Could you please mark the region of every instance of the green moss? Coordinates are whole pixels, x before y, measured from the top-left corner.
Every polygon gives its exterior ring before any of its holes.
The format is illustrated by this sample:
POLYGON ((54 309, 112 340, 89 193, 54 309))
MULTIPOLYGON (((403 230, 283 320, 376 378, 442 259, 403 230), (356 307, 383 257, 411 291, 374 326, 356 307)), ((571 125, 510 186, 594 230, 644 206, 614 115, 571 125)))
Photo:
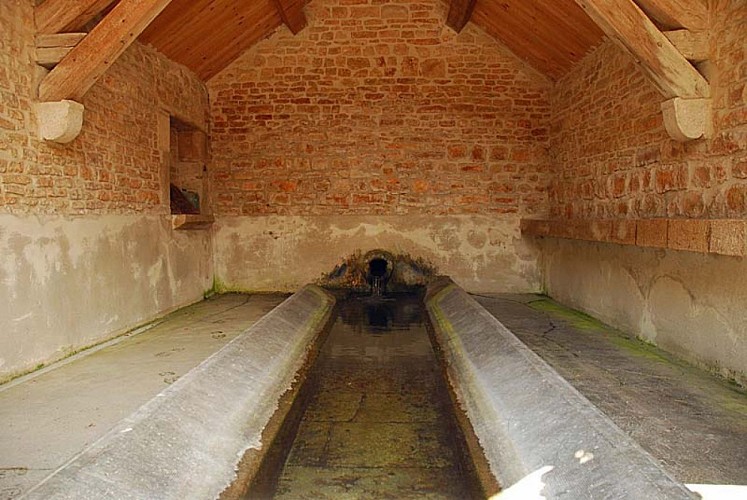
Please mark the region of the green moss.
POLYGON ((214 295, 222 293, 226 289, 224 284, 217 276, 213 276, 212 287, 204 291, 203 296, 204 299, 208 299, 214 295))
POLYGON ((679 361, 667 355, 654 345, 642 339, 630 337, 619 331, 584 313, 561 305, 546 296, 542 296, 537 300, 530 302, 529 306, 536 310, 543 312, 556 319, 561 319, 578 330, 602 335, 614 345, 623 349, 632 354, 652 361, 673 363, 679 361))
POLYGON ((635 357, 644 359, 650 362, 667 364, 677 367, 682 377, 692 377, 692 383, 696 385, 700 383, 703 368, 718 376, 726 391, 718 391, 712 395, 712 402, 724 410, 747 416, 747 391, 734 380, 722 376, 717 367, 709 366, 701 368, 687 361, 665 352, 654 344, 638 337, 633 337, 613 328, 586 314, 563 306, 544 295, 538 295, 538 299, 528 303, 529 306, 548 315, 551 319, 563 321, 581 332, 593 334, 604 339, 616 347, 635 357))
POLYGON ((571 325, 581 330, 588 331, 602 331, 609 330, 609 327, 598 320, 582 312, 565 307, 559 304, 548 297, 541 296, 538 300, 531 301, 528 305, 532 308, 539 311, 547 313, 554 317, 562 319, 571 325))

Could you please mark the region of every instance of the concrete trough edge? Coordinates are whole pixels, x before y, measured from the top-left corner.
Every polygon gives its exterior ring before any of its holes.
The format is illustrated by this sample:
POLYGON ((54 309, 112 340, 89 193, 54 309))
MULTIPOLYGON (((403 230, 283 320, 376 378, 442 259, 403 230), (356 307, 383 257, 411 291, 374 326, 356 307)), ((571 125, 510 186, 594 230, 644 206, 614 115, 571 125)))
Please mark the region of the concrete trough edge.
POLYGON ((554 467, 542 477, 545 498, 604 499, 668 499, 699 498, 661 468, 660 464, 476 301, 450 279, 444 278, 429 284, 426 296, 426 305, 438 343, 446 363, 449 381, 474 430, 495 478, 504 489, 546 466, 554 467))
POLYGON ((236 479, 236 468, 248 449, 262 449, 261 434, 277 409, 279 400, 291 387, 314 341, 327 324, 335 303, 333 295, 314 285, 307 285, 263 317, 255 324, 119 423, 106 434, 21 497, 25 499, 78 499, 82 498, 113 499, 198 499, 217 498, 236 479))

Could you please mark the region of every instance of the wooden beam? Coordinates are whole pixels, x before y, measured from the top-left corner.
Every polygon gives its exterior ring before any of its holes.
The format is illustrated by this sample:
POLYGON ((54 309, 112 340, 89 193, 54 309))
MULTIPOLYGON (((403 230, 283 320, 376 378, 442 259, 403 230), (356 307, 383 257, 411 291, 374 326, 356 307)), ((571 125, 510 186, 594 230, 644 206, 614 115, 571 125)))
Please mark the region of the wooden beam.
POLYGON ((689 61, 697 63, 705 61, 709 59, 709 40, 707 32, 695 32, 685 29, 680 30, 668 31, 663 33, 667 38, 684 57, 689 61))
POLYGON ((303 0, 272 0, 283 22, 294 35, 298 33, 307 26, 307 22, 306 17, 303 11, 304 4, 303 0))
POLYGON ((58 34, 44 34, 36 36, 36 63, 49 69, 59 63, 63 58, 69 54, 72 50, 87 34, 85 33, 62 33, 58 34))
POLYGON ((75 47, 88 33, 61 33, 59 34, 40 34, 35 37, 35 43, 37 48, 69 47, 75 47))
POLYGON ((116 0, 46 0, 35 8, 35 20, 38 33, 52 34, 62 32, 80 31, 90 21, 112 4, 116 0))
POLYGON ((679 29, 688 29, 694 31, 706 30, 708 27, 708 10, 706 4, 703 0, 636 0, 636 2, 647 15, 654 21, 666 30, 679 29))
POLYGON ((631 0, 575 0, 608 36, 633 56, 638 65, 666 98, 678 98, 693 99, 710 97, 710 88, 708 82, 685 58, 658 29, 638 6, 631 0))
POLYGON ((477 0, 451 0, 447 17, 446 25, 459 34, 470 20, 477 0))
POLYGON ((83 96, 165 7, 169 4, 171 0, 121 0, 107 16, 45 77, 40 86, 39 94, 42 101, 81 100, 83 96))

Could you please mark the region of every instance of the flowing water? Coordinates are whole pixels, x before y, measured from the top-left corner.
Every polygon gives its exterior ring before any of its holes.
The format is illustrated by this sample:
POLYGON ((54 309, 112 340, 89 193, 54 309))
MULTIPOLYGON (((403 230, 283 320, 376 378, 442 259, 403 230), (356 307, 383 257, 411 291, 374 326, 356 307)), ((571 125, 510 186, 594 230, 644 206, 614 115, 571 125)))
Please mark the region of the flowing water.
POLYGON ((424 323, 425 315, 420 297, 403 296, 396 299, 356 298, 343 301, 339 307, 339 315, 322 347, 309 379, 310 402, 303 414, 298 431, 278 480, 276 498, 286 499, 311 498, 469 498, 474 496, 471 475, 461 452, 460 434, 456 427, 450 399, 424 323))

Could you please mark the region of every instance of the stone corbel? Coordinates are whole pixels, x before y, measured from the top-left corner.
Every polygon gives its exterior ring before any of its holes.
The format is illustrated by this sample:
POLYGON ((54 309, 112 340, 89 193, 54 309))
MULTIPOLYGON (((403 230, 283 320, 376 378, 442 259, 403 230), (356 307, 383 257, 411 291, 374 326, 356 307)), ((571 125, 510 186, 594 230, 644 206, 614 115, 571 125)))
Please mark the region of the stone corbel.
POLYGON ((46 102, 36 103, 36 113, 40 136, 43 140, 65 144, 71 142, 80 134, 83 122, 84 106, 77 102, 70 100, 61 100, 63 101, 46 102))
POLYGON ((666 101, 661 106, 665 127, 670 137, 680 142, 685 142, 712 136, 712 124, 711 100, 703 98, 699 99, 686 99, 677 97, 666 101))

